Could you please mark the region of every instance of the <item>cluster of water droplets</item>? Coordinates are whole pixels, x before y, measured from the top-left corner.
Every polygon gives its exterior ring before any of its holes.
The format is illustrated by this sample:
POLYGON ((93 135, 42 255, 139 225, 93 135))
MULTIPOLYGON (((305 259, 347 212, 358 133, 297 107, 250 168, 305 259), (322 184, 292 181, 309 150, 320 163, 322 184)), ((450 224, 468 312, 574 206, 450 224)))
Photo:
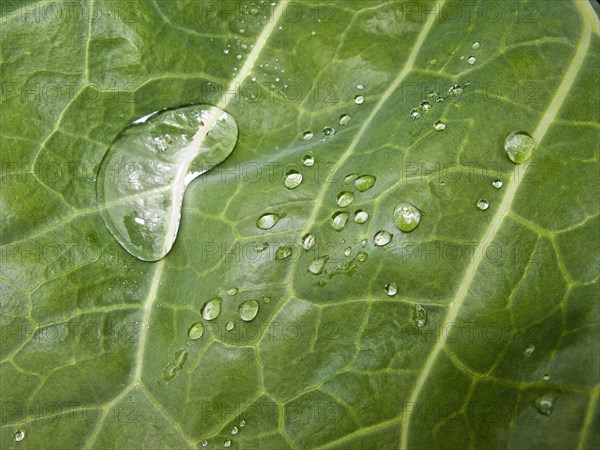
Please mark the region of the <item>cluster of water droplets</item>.
MULTIPOLYGON (((231 436, 235 436, 239 434, 246 425, 246 420, 241 418, 237 424, 232 426, 229 432, 231 436)), ((222 442, 222 446, 225 448, 230 448, 233 443, 232 438, 227 437, 222 442)), ((205 439, 200 443, 201 447, 208 447, 210 443, 208 439, 205 439)))

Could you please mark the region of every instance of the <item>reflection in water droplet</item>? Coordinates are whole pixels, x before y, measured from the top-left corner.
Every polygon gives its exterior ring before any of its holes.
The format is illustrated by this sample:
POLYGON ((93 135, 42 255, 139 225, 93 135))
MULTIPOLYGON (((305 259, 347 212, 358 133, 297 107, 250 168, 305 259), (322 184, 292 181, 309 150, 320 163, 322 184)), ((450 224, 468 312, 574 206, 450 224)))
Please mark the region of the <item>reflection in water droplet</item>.
POLYGON ((317 275, 321 274, 325 265, 329 258, 329 256, 325 256, 314 259, 310 264, 308 270, 312 273, 316 275, 317 275))
POLYGON ((303 139, 305 140, 309 140, 313 138, 314 137, 314 133, 311 131, 305 131, 302 136, 303 139))
POLYGON ((309 250, 310 249, 314 246, 315 242, 315 235, 311 233, 308 233, 302 237, 302 245, 305 250, 309 250))
POLYGON ((517 164, 520 164, 526 161, 532 156, 536 146, 535 140, 527 132, 521 131, 510 133, 510 135, 505 139, 504 148, 510 160, 517 164))
POLYGON ((266 230, 271 228, 279 221, 280 217, 278 214, 272 213, 265 213, 259 217, 256 224, 258 228, 266 230))
POLYGON ((390 296, 395 296, 397 293, 397 287, 396 283, 392 283, 394 282, 386 284, 384 288, 387 295, 390 296))
POLYGON ((234 287, 227 289, 227 294, 230 296, 235 296, 238 292, 239 291, 238 288, 234 287))
POLYGON ((362 104, 364 101, 364 96, 360 95, 357 95, 355 98, 355 103, 358 104, 362 104))
POLYGON ((230 447, 232 443, 233 442, 229 439, 226 439, 223 446, 226 448, 230 447))
POLYGON ((105 224, 116 240, 131 254, 141 260, 154 261, 161 259, 171 250, 178 232, 184 194, 190 182, 226 159, 236 145, 238 133, 237 125, 233 117, 221 109, 210 105, 194 105, 185 107, 160 111, 140 118, 119 132, 102 161, 96 183, 98 207, 105 224))
POLYGON ((496 180, 492 182, 493 187, 497 189, 498 189, 502 188, 503 184, 504 183, 500 180, 496 180))
POLYGON ((313 156, 311 155, 305 155, 302 160, 303 164, 307 167, 310 167, 314 165, 315 160, 313 156))
POLYGON ((324 126, 323 132, 324 136, 331 136, 335 134, 335 130, 334 128, 330 126, 326 126, 325 128, 324 126))
POLYGON ((244 302, 239 306, 239 315, 241 319, 248 322, 253 320, 257 316, 259 308, 259 303, 255 300, 248 300, 244 302))
POLYGON ((289 189, 294 189, 299 186, 302 182, 303 178, 301 174, 296 170, 291 170, 286 173, 286 174, 284 178, 284 185, 289 189))
POLYGON ((442 131, 446 129, 446 125, 443 121, 439 120, 433 124, 434 129, 437 131, 442 131))
POLYGON ((339 123, 341 125, 347 125, 351 120, 351 116, 348 114, 342 114, 344 115, 340 116, 339 123))
POLYGON ((477 208, 480 210, 484 211, 488 209, 489 207, 489 203, 487 200, 483 199, 479 199, 476 204, 477 208))
POLYGON ((289 246, 281 246, 283 247, 279 247, 276 251, 275 258, 279 260, 281 260, 289 257, 292 253, 292 248, 289 246))
POLYGON ((414 119, 419 119, 421 115, 418 109, 416 108, 412 108, 410 112, 410 116, 414 119))
POLYGON ((25 437, 25 433, 23 430, 19 430, 15 433, 14 438, 15 442, 18 442, 22 441, 25 437))
POLYGON ((480 47, 480 42, 476 41, 474 42, 473 43, 471 47, 473 48, 471 49, 478 50, 480 47))
POLYGON ((227 331, 230 331, 234 329, 234 323, 230 321, 226 323, 226 327, 225 327, 227 331))
POLYGON ((535 349, 536 348, 534 344, 531 344, 527 346, 523 353, 524 356, 529 357, 534 353, 535 349))
POLYGON ((341 191, 337 196, 337 200, 336 198, 337 204, 338 206, 343 208, 349 205, 353 202, 354 198, 354 193, 349 191, 341 191))
POLYGON ((476 57, 474 56, 470 56, 467 60, 470 65, 474 65, 477 61, 476 57))
POLYGON ((367 212, 361 209, 358 210, 354 212, 354 221, 359 224, 363 224, 364 223, 368 220, 369 216, 367 212))
POLYGON ((341 231, 345 227, 348 217, 348 213, 346 212, 338 211, 331 216, 330 222, 333 229, 337 231, 341 231))
POLYGON ((239 431, 237 426, 233 426, 231 429, 230 433, 233 435, 236 435, 238 432, 239 431))
POLYGON ((355 186, 359 191, 363 192, 368 190, 372 188, 376 182, 376 177, 372 175, 362 175, 356 179, 355 182, 355 186))
POLYGON ((415 325, 419 328, 421 328, 425 326, 427 318, 427 312, 423 306, 421 305, 415 305, 413 313, 413 319, 415 323, 415 325))
POLYGON ((204 319, 208 321, 216 319, 219 315, 221 311, 221 301, 222 301, 221 297, 216 297, 206 302, 204 306, 202 314, 204 319))
POLYGON ((359 262, 363 262, 367 260, 368 256, 368 255, 366 252, 362 251, 357 254, 356 258, 359 262))
POLYGON ((420 210, 410 203, 402 202, 395 206, 393 215, 396 226, 400 231, 407 233, 412 231, 419 225, 421 218, 421 214, 420 210))
POLYGON ((194 340, 198 339, 203 336, 204 332, 205 331, 204 326, 201 322, 197 322, 191 326, 188 332, 188 335, 189 339, 194 340))
POLYGON ((392 240, 393 236, 393 235, 388 232, 384 230, 379 230, 374 236, 373 244, 380 247, 386 245, 392 240))
POLYGON ((550 416, 552 412, 553 406, 556 396, 552 394, 546 394, 539 397, 535 399, 535 406, 538 412, 543 415, 550 416))

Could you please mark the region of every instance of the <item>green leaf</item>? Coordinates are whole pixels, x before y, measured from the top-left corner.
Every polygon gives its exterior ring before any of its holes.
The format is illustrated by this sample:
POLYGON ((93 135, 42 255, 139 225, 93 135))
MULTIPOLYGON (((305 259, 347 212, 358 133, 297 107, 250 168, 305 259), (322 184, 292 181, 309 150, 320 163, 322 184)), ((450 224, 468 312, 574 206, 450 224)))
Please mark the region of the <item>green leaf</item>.
MULTIPOLYGON (((599 307, 599 19, 588 1, 516 2, 402 2, 398 1, 280 2, 91 1, 87 2, 5 2, 0 8, 0 63, 2 79, 0 147, 1 448, 194 448, 203 446, 241 448, 498 448, 591 449, 600 447, 599 307), (239 134, 231 156, 186 186, 177 238, 170 227, 160 251, 138 256, 158 262, 144 262, 127 253, 102 220, 110 210, 96 201, 97 179, 114 189, 99 168, 112 143, 130 123, 157 110, 192 104, 214 105, 232 116, 239 134), (522 164, 513 164, 504 151, 505 138, 519 130, 535 139, 535 153, 522 164), (396 228, 394 208, 408 203, 421 212, 418 227, 396 228), (256 225, 265 213, 280 218, 269 228, 256 225)), ((216 140, 186 151, 185 165, 171 160, 173 170, 196 174, 194 167, 211 167, 218 161, 203 157, 207 145, 224 159, 234 142, 216 140)), ((158 184, 179 187, 172 171, 158 184)), ((174 218, 178 200, 162 205, 174 218)), ((122 218, 133 212, 127 202, 119 212, 122 218)))

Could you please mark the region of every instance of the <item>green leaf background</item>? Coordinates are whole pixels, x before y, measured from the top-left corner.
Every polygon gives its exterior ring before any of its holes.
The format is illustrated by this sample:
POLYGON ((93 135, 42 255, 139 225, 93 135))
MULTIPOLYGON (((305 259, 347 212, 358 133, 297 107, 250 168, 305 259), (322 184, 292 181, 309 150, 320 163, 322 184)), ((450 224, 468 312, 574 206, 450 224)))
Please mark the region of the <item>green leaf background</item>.
POLYGON ((0 25, 1 116, 0 120, 1 398, 0 447, 7 448, 171 448, 222 447, 259 449, 496 448, 599 448, 598 266, 599 33, 597 10, 588 1, 416 2, 386 1, 287 2, 107 1, 2 2, 0 25), (106 229, 96 203, 95 177, 104 154, 119 131, 131 121, 156 110, 191 103, 217 104, 237 120, 240 138, 228 161, 191 183, 185 195, 179 236, 171 252, 157 263, 141 262, 125 252, 106 229), (328 223, 347 174, 376 175, 375 187, 358 193, 348 212, 364 208, 371 217, 365 224, 350 222, 338 233, 328 223), (529 131, 539 144, 530 162, 516 167, 503 152, 504 137, 515 130, 529 131), (418 206, 424 214, 419 228, 407 235, 393 227, 393 207, 402 200, 418 206), (432 90, 443 91, 454 82, 466 86, 463 96, 435 104, 416 121, 408 113, 432 90), (220 294, 223 310, 201 339, 188 341, 188 327, 201 320, 202 304, 220 294), (247 299, 260 299, 260 311, 252 323, 239 321, 238 306, 247 299), (175 378, 166 383, 162 370, 185 348, 189 358, 175 378), (286 214, 272 230, 258 230, 255 220, 266 211, 286 214), (292 191, 283 186, 283 173, 292 167, 303 172, 304 182, 292 191), (321 276, 306 272, 311 260, 324 254, 330 257, 321 276), (554 398, 551 415, 539 414, 534 401, 545 394, 554 398), (373 235, 380 229, 395 234, 387 247, 373 246, 373 235), (427 324, 416 328, 412 316, 417 303, 427 308, 427 324), (309 252, 300 248, 301 236, 314 232, 317 244, 309 252), (292 245, 292 257, 275 260, 275 249, 292 245), (384 284, 397 283, 398 295, 387 297, 384 284), (336 134, 321 141, 324 126, 336 127, 336 134), (475 208, 479 197, 490 201, 487 212, 475 208), (303 155, 315 155, 314 167, 301 165, 303 155), (447 130, 435 131, 431 124, 442 118, 447 130), (353 116, 348 125, 337 124, 342 113, 353 116), (316 133, 312 140, 301 139, 307 129, 316 133), (498 190, 490 184, 497 177, 505 184, 498 190), (368 253, 367 261, 356 260, 359 250, 368 253), (24 440, 15 443, 16 431, 25 431, 24 440))

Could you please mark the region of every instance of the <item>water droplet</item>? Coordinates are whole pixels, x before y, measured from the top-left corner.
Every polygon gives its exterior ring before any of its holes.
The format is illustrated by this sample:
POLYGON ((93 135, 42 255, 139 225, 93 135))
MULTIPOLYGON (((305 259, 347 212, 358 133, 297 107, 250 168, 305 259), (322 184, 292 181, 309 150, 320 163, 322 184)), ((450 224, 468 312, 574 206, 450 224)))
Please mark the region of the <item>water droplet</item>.
POLYGON ((258 253, 262 252, 268 248, 269 246, 270 245, 266 242, 263 243, 259 245, 255 248, 258 253))
POLYGON ((362 247, 364 248, 367 244, 368 243, 367 239, 364 239, 360 242, 362 247))
POLYGON ((216 319, 219 315, 221 311, 221 301, 222 301, 221 297, 215 297, 205 303, 202 314, 204 319, 208 321, 216 319))
POLYGON ((323 132, 324 136, 328 137, 333 135, 335 134, 335 130, 334 128, 330 126, 326 126, 325 128, 324 126, 323 132))
POLYGON ((438 63, 438 59, 436 58, 432 58, 429 62, 430 65, 433 66, 437 65, 438 63))
POLYGON ((266 213, 262 215, 261 215, 257 221, 257 224, 256 224, 258 228, 266 230, 271 228, 279 221, 280 217, 278 214, 272 213, 266 213))
POLYGON ((246 425, 246 421, 242 419, 241 421, 240 419, 239 426, 241 428, 242 428, 246 425))
POLYGON ((550 380, 550 376, 549 374, 545 374, 542 379, 544 380, 542 381, 549 382, 550 380))
POLYGON ((184 366, 188 356, 188 350, 182 350, 175 353, 175 358, 172 362, 167 365, 163 371, 163 377, 165 381, 169 381, 174 378, 177 374, 184 366))
POLYGON ((236 146, 238 130, 234 118, 221 109, 210 105, 194 105, 185 107, 163 110, 144 116, 122 130, 116 137, 102 161, 96 185, 99 210, 106 225, 114 237, 130 254, 143 261, 158 261, 170 251, 176 238, 179 227, 183 197, 190 182, 226 159, 236 146))
POLYGON ((393 235, 388 232, 384 230, 379 230, 374 236, 373 244, 380 247, 386 245, 392 240, 393 236, 393 235))
POLYGON ((230 296, 235 296, 238 292, 239 291, 238 288, 234 287, 227 289, 227 294, 230 296))
POLYGON ((292 248, 289 246, 282 246, 277 249, 275 254, 275 258, 279 260, 281 260, 289 257, 292 253, 292 248))
POLYGON ((353 202, 354 198, 354 193, 349 191, 341 191, 337 196, 337 205, 342 208, 347 206, 351 204, 353 202))
POLYGON ((230 433, 233 435, 239 434, 238 433, 239 430, 237 426, 233 426, 231 429, 230 433))
POLYGON ((538 412, 543 415, 550 416, 552 412, 553 406, 556 396, 552 394, 546 394, 539 397, 535 399, 535 406, 538 412))
POLYGON ((527 346, 523 353, 524 356, 529 357, 534 353, 535 349, 536 348, 534 344, 531 344, 527 346))
POLYGON ((242 59, 242 55, 238 53, 239 54, 235 54, 237 55, 235 56, 237 60, 241 60, 242 59))
POLYGON ((422 328, 426 324, 427 316, 427 312, 425 308, 421 305, 415 305, 413 312, 413 319, 415 323, 415 324, 418 328, 422 328))
POLYGON ((193 324, 188 331, 188 335, 189 339, 194 340, 201 338, 204 334, 205 329, 203 324, 200 322, 196 322, 198 323, 193 324))
POLYGON ((348 217, 348 212, 339 211, 334 213, 331 217, 330 222, 333 229, 337 231, 341 231, 345 227, 348 217))
POLYGON ((25 437, 25 433, 23 430, 19 430, 15 433, 14 438, 15 442, 21 442, 25 437))
POLYGON ((347 247, 344 251, 344 256, 348 257, 351 253, 351 247, 347 247))
POLYGON ((271 297, 267 296, 263 296, 262 299, 265 304, 266 304, 270 303, 271 299, 271 297))
POLYGON ((356 85, 358 86, 356 86, 358 90, 363 90, 365 88, 364 84, 360 83, 358 84, 356 85))
POLYGON ((344 185, 348 185, 352 183, 358 176, 358 174, 349 174, 344 177, 343 183, 344 185))
POLYGON ((446 125, 443 121, 439 120, 433 124, 434 129, 437 131, 442 131, 446 129, 446 125))
POLYGON ((459 85, 452 85, 448 90, 448 94, 452 97, 460 97, 463 93, 463 88, 459 85))
POLYGON ((362 192, 366 191, 372 188, 374 185, 376 181, 376 177, 372 175, 362 175, 355 180, 355 185, 356 189, 362 192))
POLYGON ((208 440, 203 440, 201 444, 203 448, 204 447, 208 446, 208 440))
POLYGON ((305 140, 309 140, 313 138, 314 137, 314 133, 311 131, 305 131, 302 136, 303 139, 305 140))
POLYGON ((475 64, 477 60, 475 56, 470 56, 467 60, 467 61, 470 65, 474 65, 475 64))
POLYGON ((397 293, 397 284, 392 282, 385 285, 384 289, 386 294, 391 297, 396 295, 397 293))
POLYGON ((510 134, 506 139, 504 144, 504 148, 510 160, 517 164, 521 164, 530 158, 535 150, 536 144, 534 139, 526 132, 522 131, 518 131, 510 134))
POLYGON ((315 161, 314 157, 311 155, 305 155, 303 158, 302 163, 303 161, 304 166, 309 167, 313 166, 315 161))
POLYGON ((224 49, 223 52, 225 54, 229 54, 229 49, 224 49))
POLYGON ((309 266, 308 270, 315 275, 317 275, 321 274, 324 268, 325 264, 328 260, 330 256, 324 256, 314 259, 309 265, 309 266))
POLYGON ((412 231, 419 225, 421 218, 421 214, 420 210, 410 203, 402 202, 395 206, 393 215, 396 226, 400 231, 407 233, 412 231))
POLYGON ((315 242, 315 235, 311 233, 308 233, 302 237, 302 245, 305 250, 309 250, 314 246, 315 242))
POLYGON ((259 303, 255 300, 248 300, 244 302, 239 306, 239 315, 241 319, 248 322, 253 320, 257 316, 259 308, 259 303))
POLYGON ((227 331, 230 331, 234 329, 234 323, 230 321, 226 323, 226 327, 225 327, 227 331))
POLYGON ((368 220, 369 216, 367 212, 361 209, 358 210, 354 212, 354 221, 359 224, 363 224, 364 223, 368 220))
POLYGON ((294 189, 299 186, 302 182, 303 178, 301 174, 296 170, 291 170, 286 173, 284 180, 284 185, 289 189, 294 189))
POLYGON ((348 124, 351 120, 351 116, 348 114, 343 114, 341 117, 340 115, 339 124, 343 126, 348 124))
POLYGON ((357 95, 355 98, 355 103, 358 104, 362 104, 364 101, 364 96, 362 95, 357 95))
POLYGON ((472 49, 477 50, 480 48, 480 42, 476 41, 474 42, 473 43, 471 47, 472 49))
POLYGON ((488 209, 489 207, 489 203, 487 200, 483 199, 479 199, 476 204, 477 208, 480 210, 484 211, 488 209))
POLYGON ((426 112, 430 110, 431 109, 431 105, 429 101, 425 100, 423 100, 422 102, 421 100, 419 107, 420 105, 421 110, 425 111, 426 112))
POLYGON ((411 118, 415 119, 419 119, 421 115, 418 109, 417 108, 413 108, 412 110, 411 108, 410 114, 411 118))
POLYGON ((232 443, 233 442, 229 439, 226 439, 224 442, 223 446, 226 448, 230 447, 232 443))
POLYGON ((492 182, 493 187, 497 189, 498 189, 502 188, 503 184, 504 183, 500 180, 496 180, 492 182))

